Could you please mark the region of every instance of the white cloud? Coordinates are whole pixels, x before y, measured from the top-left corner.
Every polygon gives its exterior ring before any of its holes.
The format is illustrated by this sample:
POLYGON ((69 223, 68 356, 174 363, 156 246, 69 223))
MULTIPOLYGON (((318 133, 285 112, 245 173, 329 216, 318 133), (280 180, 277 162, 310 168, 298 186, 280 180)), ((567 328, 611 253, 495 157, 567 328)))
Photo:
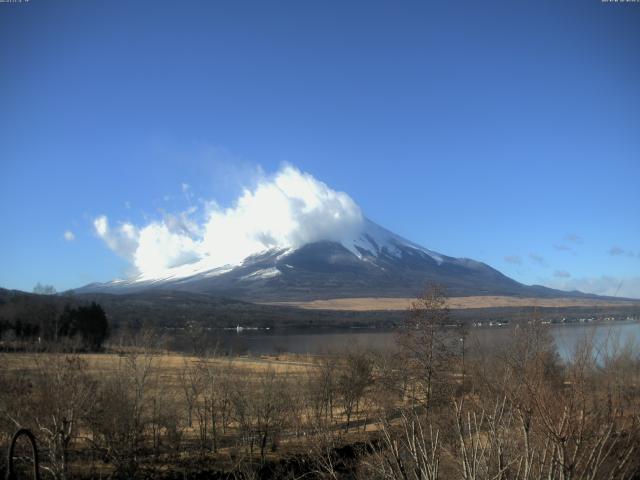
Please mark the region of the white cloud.
POLYGON ((529 257, 533 262, 538 264, 539 265, 544 265, 545 263, 545 261, 543 257, 537 254, 532 252, 533 253, 529 253, 529 257))
POLYGON ((614 256, 622 256, 633 257, 634 255, 633 251, 629 250, 626 250, 618 246, 612 246, 608 251, 609 255, 614 256))
POLYGON ((130 223, 122 223, 115 230, 110 227, 107 216, 103 215, 94 219, 93 225, 96 233, 107 245, 112 250, 119 255, 128 259, 132 259, 137 246, 139 233, 136 227, 130 223))
POLYGON ((567 252, 571 252, 575 254, 574 248, 579 245, 583 244, 584 241, 582 237, 574 233, 567 233, 563 239, 563 243, 554 243, 553 246, 556 250, 567 252))
MULTIPOLYGON (((204 221, 193 221, 196 206, 179 214, 165 214, 163 219, 138 227, 126 222, 112 231, 105 215, 94 219, 94 230, 113 251, 129 259, 143 277, 153 278, 163 275, 169 268, 198 261, 208 268, 239 263, 249 255, 273 248, 293 248, 311 242, 323 240, 343 241, 356 236, 362 227, 363 217, 359 207, 347 194, 335 191, 313 177, 291 166, 285 166, 273 176, 263 176, 253 188, 244 190, 231 207, 223 209, 214 201, 205 201, 204 221)), ((185 184, 182 191, 189 192, 190 188, 185 184)))
POLYGON ((68 230, 66 230, 63 235, 64 240, 68 241, 69 242, 73 241, 75 239, 75 235, 72 231, 68 230))
POLYGON ((156 277, 160 276, 169 268, 192 262, 200 258, 199 249, 196 241, 186 235, 173 232, 165 223, 153 222, 140 230, 137 239, 137 245, 132 259, 136 268, 147 277, 156 277))
POLYGON ((522 260, 520 256, 516 255, 508 255, 504 257, 504 261, 508 263, 520 265, 522 264, 522 260))
POLYGON ((554 273, 554 277, 561 278, 567 278, 571 277, 571 274, 568 272, 564 270, 556 270, 554 273))
POLYGON ((570 233, 566 235, 565 235, 564 239, 569 242, 578 244, 582 244, 584 239, 580 236, 574 233, 570 233))
POLYGON ((577 290, 582 292, 608 296, 614 296, 628 298, 640 298, 640 277, 623 277, 602 276, 598 277, 570 278, 556 278, 542 282, 546 286, 568 291, 577 290))
POLYGON ((181 188, 184 196, 187 201, 187 202, 191 202, 193 198, 193 194, 192 190, 191 185, 185 182, 181 182, 181 188))

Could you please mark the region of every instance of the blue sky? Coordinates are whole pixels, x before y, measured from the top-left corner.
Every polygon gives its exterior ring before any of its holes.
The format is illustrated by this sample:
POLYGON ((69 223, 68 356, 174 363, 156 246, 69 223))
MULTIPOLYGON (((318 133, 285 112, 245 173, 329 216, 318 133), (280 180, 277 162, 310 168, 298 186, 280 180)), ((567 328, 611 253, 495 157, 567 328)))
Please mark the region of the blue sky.
POLYGON ((290 164, 349 196, 376 222, 435 251, 482 260, 522 282, 640 297, 640 3, 603 3, 598 0, 502 2, 212 2, 32 1, 0 5, 0 287, 30 290, 39 281, 61 290, 130 274, 132 263, 109 248, 96 232, 95 219, 104 214, 113 226, 129 224, 137 226, 189 211, 196 220, 210 201, 230 207, 246 187, 290 164))

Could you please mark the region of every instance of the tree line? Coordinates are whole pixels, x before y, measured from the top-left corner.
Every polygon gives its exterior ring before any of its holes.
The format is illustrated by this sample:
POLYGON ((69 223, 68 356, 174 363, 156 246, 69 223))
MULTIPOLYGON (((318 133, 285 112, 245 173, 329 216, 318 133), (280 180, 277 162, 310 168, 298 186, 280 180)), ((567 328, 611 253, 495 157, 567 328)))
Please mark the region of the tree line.
POLYGON ((67 345, 71 348, 93 351, 99 351, 110 332, 109 322, 102 306, 95 302, 71 306, 68 302, 61 309, 59 304, 36 297, 13 297, 10 301, 0 305, 0 350, 10 350, 30 348, 35 344, 41 344, 54 343, 67 345))

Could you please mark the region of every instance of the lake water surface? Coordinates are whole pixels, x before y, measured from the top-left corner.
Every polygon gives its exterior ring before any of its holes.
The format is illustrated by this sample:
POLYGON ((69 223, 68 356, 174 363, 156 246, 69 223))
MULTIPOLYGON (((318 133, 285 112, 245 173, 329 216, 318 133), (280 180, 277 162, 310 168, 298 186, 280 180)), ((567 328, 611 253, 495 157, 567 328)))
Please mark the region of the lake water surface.
MULTIPOLYGON (((206 337, 197 340, 206 343, 207 349, 218 345, 218 349, 231 354, 242 354, 261 355, 279 353, 290 353, 315 355, 330 352, 338 352, 353 348, 390 349, 394 347, 398 334, 398 330, 370 329, 293 329, 254 330, 227 330, 209 331, 206 337)), ((565 359, 570 358, 581 341, 591 338, 598 349, 606 351, 621 347, 630 342, 640 344, 640 322, 631 321, 554 325, 543 326, 550 329, 560 356, 565 359)), ((467 341, 470 348, 474 345, 486 346, 497 345, 507 340, 512 327, 503 326, 499 327, 487 327, 471 328, 467 341)), ((183 335, 179 334, 174 337, 171 347, 180 350, 189 350, 191 342, 183 335)))

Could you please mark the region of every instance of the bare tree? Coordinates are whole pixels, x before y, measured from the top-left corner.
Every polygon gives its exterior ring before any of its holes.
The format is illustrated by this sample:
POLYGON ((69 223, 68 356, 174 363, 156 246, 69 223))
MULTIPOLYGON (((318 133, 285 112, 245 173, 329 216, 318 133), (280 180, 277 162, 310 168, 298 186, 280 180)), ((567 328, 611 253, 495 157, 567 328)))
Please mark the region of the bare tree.
POLYGON ((87 364, 77 355, 50 355, 33 357, 33 365, 29 372, 28 384, 30 390, 14 398, 12 404, 6 406, 6 413, 13 421, 15 428, 24 427, 32 429, 46 446, 47 462, 42 463, 41 468, 47 471, 56 479, 65 479, 70 477, 70 466, 69 453, 72 443, 80 438, 82 419, 89 409, 95 392, 95 383, 87 374, 87 364))
POLYGON ((254 429, 259 439, 261 463, 264 463, 267 444, 270 440, 273 449, 275 450, 277 444, 278 436, 284 428, 286 424, 286 418, 287 406, 289 402, 289 391, 288 386, 285 380, 271 369, 267 369, 261 374, 256 394, 252 401, 252 407, 255 425, 254 429))
POLYGON ((452 323, 444 290, 439 285, 430 285, 425 290, 410 306, 403 330, 399 335, 397 342, 400 348, 400 353, 414 388, 417 390, 412 399, 428 407, 437 399, 439 403, 448 402, 451 392, 451 381, 452 367, 456 360, 461 357, 460 333, 447 327, 452 323))
POLYGON ((39 281, 33 288, 33 293, 44 295, 54 295, 58 292, 57 291, 52 285, 42 284, 39 281))
POLYGON ((333 423, 333 412, 336 401, 338 361, 335 355, 328 354, 315 359, 315 364, 307 372, 306 390, 307 396, 307 403, 311 411, 311 416, 316 428, 333 423))
POLYGON ((117 473, 131 477, 138 468, 140 455, 144 446, 145 430, 150 421, 152 404, 154 399, 150 387, 154 376, 152 347, 142 349, 142 353, 134 351, 120 358, 112 375, 103 379, 100 384, 91 410, 86 418, 86 422, 92 433, 93 444, 114 464, 117 473))
POLYGON ((440 466, 442 451, 439 432, 432 424, 419 416, 415 410, 406 409, 401 412, 400 424, 394 427, 387 421, 381 422, 380 435, 380 443, 372 447, 373 454, 365 463, 376 476, 387 479, 416 480, 435 480, 440 478, 440 466))
POLYGON ((347 353, 344 363, 338 371, 337 386, 342 407, 346 419, 345 426, 345 431, 349 430, 353 416, 358 414, 359 410, 359 406, 367 388, 372 383, 372 363, 367 353, 360 351, 356 351, 347 353))
POLYGON ((178 381, 182 392, 185 405, 187 411, 188 427, 192 429, 193 423, 193 415, 194 409, 201 391, 200 373, 197 367, 191 359, 184 359, 183 366, 179 372, 178 377, 178 381))

